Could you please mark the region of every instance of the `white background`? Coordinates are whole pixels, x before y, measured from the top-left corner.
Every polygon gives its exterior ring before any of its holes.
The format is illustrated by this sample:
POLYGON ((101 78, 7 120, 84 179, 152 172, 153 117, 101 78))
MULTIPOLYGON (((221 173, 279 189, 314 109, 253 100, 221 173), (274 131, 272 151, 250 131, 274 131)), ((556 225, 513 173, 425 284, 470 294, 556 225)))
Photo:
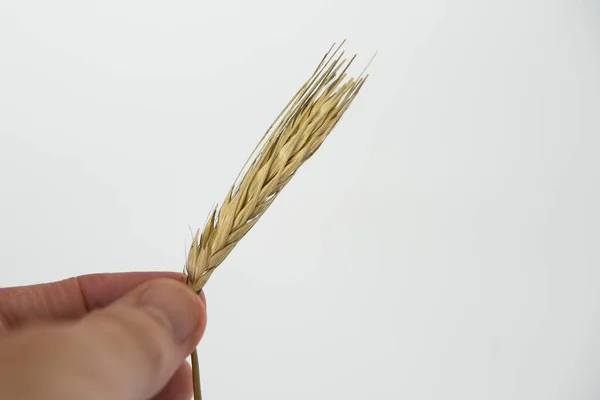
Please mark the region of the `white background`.
POLYGON ((597 399, 600 394, 600 160, 600 4, 596 1, 439 1, 343 0, 269 1, 3 0, 0 4, 0 285, 7 286, 45 282, 93 272, 144 270, 182 270, 191 228, 201 227, 212 205, 221 199, 257 140, 335 40, 348 39, 347 50, 359 53, 355 73, 378 51, 368 84, 318 154, 307 163, 259 223, 213 277, 208 286, 209 326, 200 348, 205 399, 473 399, 597 399))

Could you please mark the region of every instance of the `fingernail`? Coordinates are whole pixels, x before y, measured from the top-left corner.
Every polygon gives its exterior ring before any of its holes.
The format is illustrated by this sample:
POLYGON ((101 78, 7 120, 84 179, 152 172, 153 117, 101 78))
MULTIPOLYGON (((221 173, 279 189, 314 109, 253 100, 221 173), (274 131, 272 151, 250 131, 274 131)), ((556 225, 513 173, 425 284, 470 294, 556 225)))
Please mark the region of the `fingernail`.
POLYGON ((141 296, 138 304, 144 307, 148 307, 152 313, 156 314, 167 322, 171 330, 175 342, 179 343, 183 342, 194 334, 199 322, 199 302, 197 296, 183 285, 178 282, 166 280, 162 280, 151 283, 141 296))

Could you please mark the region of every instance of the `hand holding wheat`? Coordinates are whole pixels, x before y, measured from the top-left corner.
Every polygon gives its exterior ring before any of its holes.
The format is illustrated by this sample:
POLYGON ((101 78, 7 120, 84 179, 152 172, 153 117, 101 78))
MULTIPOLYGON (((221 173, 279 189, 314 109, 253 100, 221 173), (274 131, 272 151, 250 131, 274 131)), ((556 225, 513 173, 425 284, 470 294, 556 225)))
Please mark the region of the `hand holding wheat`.
MULTIPOLYGON (((190 247, 185 268, 187 284, 198 294, 216 269, 265 212, 302 164, 316 152, 349 107, 368 77, 362 74, 357 78, 349 78, 346 71, 354 59, 346 60, 341 49, 343 42, 334 51, 335 44, 326 54, 312 75, 299 90, 269 128, 233 184, 221 205, 211 212, 202 232, 197 231, 190 247)), ((201 400, 197 354, 194 350, 192 357, 194 380, 194 399, 201 400)))
MULTIPOLYGON (((181 284, 182 275, 170 273, 130 273, 89 275, 48 284, 11 288, 0 288, 0 398, 30 400, 42 398, 50 400, 73 398, 129 400, 189 398, 189 366, 182 362, 198 342, 205 328, 205 301, 181 284)), ((200 292, 214 271, 263 214, 302 164, 315 153, 349 106, 364 83, 367 77, 347 78, 346 71, 351 62, 344 59, 339 46, 334 52, 332 47, 309 80, 300 89, 266 133, 221 205, 211 213, 202 232, 197 232, 190 248, 183 279, 196 293, 200 292)), ((192 356, 194 398, 201 399, 197 355, 194 349, 192 356)))
POLYGON ((190 367, 185 359, 200 340, 206 321, 204 297, 196 295, 181 283, 181 274, 169 272, 137 272, 131 273, 85 275, 56 282, 18 287, 0 288, 0 399, 39 400, 87 399, 136 400, 182 400, 190 398, 192 388, 190 367))

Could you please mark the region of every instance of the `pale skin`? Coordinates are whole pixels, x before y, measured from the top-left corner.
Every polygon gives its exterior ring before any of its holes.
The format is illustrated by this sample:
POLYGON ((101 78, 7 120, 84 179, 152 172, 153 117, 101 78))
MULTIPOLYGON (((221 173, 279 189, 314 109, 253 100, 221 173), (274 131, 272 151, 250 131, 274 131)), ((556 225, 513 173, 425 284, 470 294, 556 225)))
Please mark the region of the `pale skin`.
POLYGON ((200 340, 206 325, 206 302, 203 294, 197 295, 182 283, 182 274, 150 272, 143 273, 103 274, 87 275, 52 283, 22 287, 0 288, 0 399, 13 400, 80 400, 185 400, 190 399, 192 394, 192 371, 186 359, 200 340))

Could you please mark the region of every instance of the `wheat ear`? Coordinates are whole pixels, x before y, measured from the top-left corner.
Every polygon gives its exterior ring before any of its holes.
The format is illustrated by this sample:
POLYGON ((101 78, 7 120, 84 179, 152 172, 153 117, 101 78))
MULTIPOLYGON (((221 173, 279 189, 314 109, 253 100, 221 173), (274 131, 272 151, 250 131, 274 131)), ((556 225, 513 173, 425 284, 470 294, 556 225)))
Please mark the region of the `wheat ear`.
MULTIPOLYGON (((347 71, 355 56, 348 60, 341 49, 344 41, 338 46, 333 45, 325 55, 312 75, 302 86, 271 125, 247 161, 222 203, 211 212, 201 233, 197 231, 190 247, 185 268, 186 284, 199 293, 215 270, 264 213, 303 163, 315 153, 349 107, 368 77, 364 72, 358 78, 348 77, 347 71)), ((194 379, 194 399, 201 400, 197 355, 195 351, 192 355, 194 379)))

